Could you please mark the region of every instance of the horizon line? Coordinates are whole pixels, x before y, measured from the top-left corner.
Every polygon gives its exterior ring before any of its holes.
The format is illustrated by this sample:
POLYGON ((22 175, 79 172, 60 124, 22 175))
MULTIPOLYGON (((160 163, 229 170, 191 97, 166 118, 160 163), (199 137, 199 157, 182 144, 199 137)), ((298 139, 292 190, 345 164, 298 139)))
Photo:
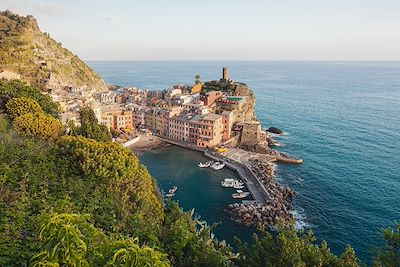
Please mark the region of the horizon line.
POLYGON ((304 61, 311 62, 400 62, 400 59, 81 59, 84 61, 216 61, 214 62, 223 61, 227 61, 258 62, 267 62, 265 61, 274 62, 306 62, 304 61))

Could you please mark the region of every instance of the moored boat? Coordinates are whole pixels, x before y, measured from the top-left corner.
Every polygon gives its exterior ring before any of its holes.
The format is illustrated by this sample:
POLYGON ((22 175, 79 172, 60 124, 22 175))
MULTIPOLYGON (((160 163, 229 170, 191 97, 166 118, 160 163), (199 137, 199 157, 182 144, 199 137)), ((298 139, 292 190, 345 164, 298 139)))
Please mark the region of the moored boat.
POLYGON ((226 178, 221 183, 221 185, 224 187, 228 187, 238 189, 243 189, 244 187, 244 183, 241 181, 236 179, 226 178))
POLYGON ((200 162, 198 165, 198 167, 203 168, 209 167, 215 162, 212 161, 208 161, 204 163, 200 162))
POLYGON ((240 199, 245 198, 250 194, 249 192, 245 192, 241 190, 237 190, 237 193, 234 193, 232 194, 232 198, 236 199, 240 199))
POLYGON ((210 167, 214 170, 221 170, 223 167, 224 169, 225 163, 221 162, 216 161, 218 162, 214 162, 210 167))
POLYGON ((233 186, 235 179, 225 178, 224 181, 221 182, 221 185, 224 187, 233 187, 233 186))
POLYGON ((169 189, 168 193, 164 196, 168 197, 174 197, 177 190, 177 188, 178 187, 174 186, 170 189, 169 189))

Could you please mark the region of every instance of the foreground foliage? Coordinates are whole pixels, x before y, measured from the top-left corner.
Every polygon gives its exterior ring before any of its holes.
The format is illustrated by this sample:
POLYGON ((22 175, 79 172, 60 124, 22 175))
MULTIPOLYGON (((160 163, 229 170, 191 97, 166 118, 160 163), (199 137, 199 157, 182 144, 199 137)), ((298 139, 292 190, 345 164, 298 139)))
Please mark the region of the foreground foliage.
MULTIPOLYGON (((312 232, 297 233, 294 228, 282 228, 274 235, 261 228, 252 245, 239 243, 237 252, 224 241, 216 240, 212 232, 213 227, 200 220, 192 212, 184 212, 176 203, 168 202, 164 208, 155 182, 145 168, 131 152, 115 143, 97 141, 93 139, 108 141, 110 136, 97 123, 93 110, 82 109, 83 128, 73 129, 70 136, 57 137, 61 134, 59 121, 40 110, 56 112, 52 103, 37 94, 37 90, 17 82, 5 82, 0 82, 0 99, 10 115, 0 114, 0 266, 203 266, 359 266, 354 249, 348 246, 340 257, 332 255, 326 242, 318 243, 312 232), (31 108, 22 108, 21 103, 30 103, 31 108), (11 125, 8 117, 14 120, 11 125), (31 114, 30 110, 38 111, 31 114)), ((376 251, 374 266, 400 266, 400 225, 395 229, 386 229, 384 233, 385 245, 376 251)))
POLYGON ((59 106, 57 103, 53 102, 50 96, 43 94, 40 88, 33 86, 29 86, 25 83, 18 80, 8 81, 4 79, 0 79, 0 110, 5 108, 6 103, 12 98, 23 97, 29 98, 35 100, 41 107, 44 112, 54 117, 59 117, 59 106))
POLYGON ((129 238, 125 239, 108 236, 88 222, 89 215, 67 214, 56 214, 43 223, 39 235, 39 240, 41 243, 41 251, 32 257, 30 265, 34 267, 39 266, 139 266, 153 266, 166 267, 170 266, 166 254, 145 245, 141 246, 137 238, 129 238))
POLYGON ((384 242, 385 240, 384 246, 376 250, 375 253, 376 255, 374 263, 375 266, 382 266, 386 267, 393 266, 400 266, 400 223, 394 228, 388 228, 383 231, 384 242))
POLYGON ((12 126, 15 131, 21 134, 46 139, 57 139, 63 132, 63 127, 60 121, 49 115, 42 113, 28 113, 18 117, 13 121, 12 126))
POLYGON ((331 253, 326 242, 322 242, 319 246, 311 230, 306 233, 297 233, 293 225, 291 228, 280 228, 276 236, 275 236, 261 228, 258 234, 254 234, 254 241, 253 245, 241 244, 239 240, 239 252, 241 255, 236 263, 240 266, 283 266, 323 266, 354 267, 358 266, 358 261, 354 251, 351 247, 347 247, 341 257, 337 257, 331 253))
POLYGON ((25 115, 29 113, 42 113, 43 111, 40 105, 34 100, 30 98, 24 97, 17 97, 9 100, 6 105, 6 111, 12 120, 20 116, 25 115))

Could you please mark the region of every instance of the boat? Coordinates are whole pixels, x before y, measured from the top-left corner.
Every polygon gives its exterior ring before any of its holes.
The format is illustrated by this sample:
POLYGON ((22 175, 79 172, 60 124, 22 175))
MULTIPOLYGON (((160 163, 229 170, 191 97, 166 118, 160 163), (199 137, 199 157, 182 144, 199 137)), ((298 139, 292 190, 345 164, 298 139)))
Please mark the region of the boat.
POLYGON ((169 189, 168 193, 171 194, 175 194, 177 190, 177 188, 178 187, 174 186, 170 189, 169 189))
POLYGON ((224 181, 221 182, 221 185, 224 187, 233 187, 233 182, 234 184, 235 179, 225 178, 224 181))
POLYGON ((240 199, 245 198, 250 194, 249 192, 245 192, 241 190, 237 190, 235 194, 234 192, 232 195, 232 198, 236 199, 240 199))
POLYGON ((244 184, 239 182, 240 181, 235 181, 233 187, 235 189, 243 189, 245 187, 244 184))
POLYGON ((168 197, 174 197, 177 190, 177 188, 178 187, 174 186, 170 189, 169 189, 168 193, 164 196, 168 197))
POLYGON ((215 162, 212 161, 208 161, 204 163, 200 162, 198 165, 198 167, 203 168, 209 167, 215 162))
POLYGON ((218 162, 213 163, 210 167, 214 170, 221 170, 223 167, 224 169, 225 163, 221 162, 216 161, 218 162))
POLYGON ((238 189, 242 189, 244 188, 244 184, 243 182, 236 179, 225 178, 224 181, 221 182, 221 185, 224 187, 228 187, 238 189))

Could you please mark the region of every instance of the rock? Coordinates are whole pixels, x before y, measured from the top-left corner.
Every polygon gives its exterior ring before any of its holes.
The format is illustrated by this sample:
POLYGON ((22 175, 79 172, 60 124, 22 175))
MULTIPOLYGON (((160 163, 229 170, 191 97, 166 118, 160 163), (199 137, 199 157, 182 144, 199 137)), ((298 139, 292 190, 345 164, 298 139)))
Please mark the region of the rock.
POLYGON ((276 134, 281 134, 285 133, 281 130, 275 127, 271 127, 267 129, 268 132, 276 134))

